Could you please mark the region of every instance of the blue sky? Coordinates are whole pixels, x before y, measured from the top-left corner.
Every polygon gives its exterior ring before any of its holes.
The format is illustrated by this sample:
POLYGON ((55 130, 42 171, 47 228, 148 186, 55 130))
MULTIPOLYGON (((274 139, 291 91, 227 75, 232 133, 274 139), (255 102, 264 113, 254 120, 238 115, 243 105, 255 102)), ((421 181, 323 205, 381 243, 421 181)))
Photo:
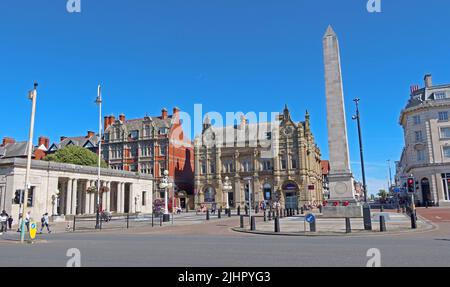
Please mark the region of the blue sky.
POLYGON ((439 0, 382 0, 383 13, 369 14, 366 9, 367 0, 336 1, 332 0, 301 1, 297 0, 83 0, 81 14, 66 13, 66 0, 14 1, 0 1, 0 90, 2 123, 0 127, 0 137, 9 136, 24 140, 27 136, 30 104, 25 95, 36 80, 40 83, 35 136, 45 135, 56 141, 61 135, 72 136, 84 134, 88 130, 97 130, 97 109, 94 103, 97 83, 102 82, 105 113, 125 113, 128 118, 159 114, 162 107, 172 109, 175 105, 192 114, 195 103, 203 104, 203 110, 222 112, 249 111, 264 112, 281 111, 285 103, 289 105, 295 121, 303 120, 306 108, 310 112, 313 130, 324 157, 328 157, 322 50, 322 37, 328 24, 332 24, 340 40, 352 167, 356 178, 360 177, 359 153, 356 126, 350 118, 354 111, 353 97, 360 97, 367 174, 370 192, 374 192, 387 185, 387 159, 398 160, 403 143, 403 134, 398 122, 399 114, 408 99, 410 84, 423 84, 423 75, 431 72, 435 83, 450 82, 450 41, 448 32, 450 11, 450 2, 439 0))

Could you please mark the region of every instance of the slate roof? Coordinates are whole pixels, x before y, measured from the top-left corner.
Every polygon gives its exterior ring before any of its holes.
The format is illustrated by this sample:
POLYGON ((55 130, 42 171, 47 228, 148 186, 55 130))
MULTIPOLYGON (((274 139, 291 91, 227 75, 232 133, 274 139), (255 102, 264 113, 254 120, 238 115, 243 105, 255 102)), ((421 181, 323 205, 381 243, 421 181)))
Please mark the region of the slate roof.
MULTIPOLYGON (((9 143, 2 147, 0 147, 0 158, 6 158, 23 157, 27 156, 27 152, 28 142, 18 142, 14 143, 9 143)), ((37 148, 33 147, 33 151, 37 148)))

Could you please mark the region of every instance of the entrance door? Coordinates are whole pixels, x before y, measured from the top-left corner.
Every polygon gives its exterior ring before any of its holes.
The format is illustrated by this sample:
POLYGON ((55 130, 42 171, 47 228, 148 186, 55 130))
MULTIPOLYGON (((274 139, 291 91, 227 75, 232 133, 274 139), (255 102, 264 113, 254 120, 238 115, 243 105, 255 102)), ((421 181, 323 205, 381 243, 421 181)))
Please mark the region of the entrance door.
POLYGON ((229 206, 234 208, 235 207, 234 204, 234 194, 235 193, 231 192, 227 194, 229 195, 228 196, 229 206))
POLYGON ((297 196, 295 192, 286 192, 285 208, 288 209, 297 209, 298 205, 298 203, 297 196))
POLYGON ((187 208, 186 207, 186 198, 180 198, 180 207, 183 209, 187 208))
POLYGON ((421 186, 423 202, 424 206, 428 201, 428 204, 430 204, 431 198, 430 186, 429 181, 427 178, 423 178, 421 181, 421 186))

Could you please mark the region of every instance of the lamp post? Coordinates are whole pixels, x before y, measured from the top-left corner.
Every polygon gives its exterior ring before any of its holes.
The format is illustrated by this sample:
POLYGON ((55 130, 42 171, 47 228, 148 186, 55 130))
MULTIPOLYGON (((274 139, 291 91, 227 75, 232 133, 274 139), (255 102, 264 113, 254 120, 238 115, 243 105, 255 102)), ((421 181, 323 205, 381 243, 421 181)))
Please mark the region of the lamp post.
POLYGON ((252 182, 252 177, 248 177, 243 179, 248 181, 249 203, 249 219, 250 223, 248 224, 251 224, 252 212, 252 182))
POLYGON ((233 189, 232 185, 228 176, 226 176, 225 179, 223 187, 223 189, 225 192, 226 196, 225 201, 226 199, 226 212, 228 213, 230 212, 229 199, 229 192, 233 189))
POLYGON ((170 220, 170 215, 168 209, 168 189, 170 189, 173 185, 173 184, 169 182, 169 172, 168 170, 164 170, 164 175, 159 186, 161 188, 159 189, 164 189, 165 193, 165 208, 163 217, 163 221, 165 222, 169 222, 170 220))
POLYGON ((25 221, 26 217, 25 213, 26 213, 27 198, 28 192, 31 187, 29 180, 30 180, 31 161, 33 149, 34 126, 35 118, 36 105, 37 93, 37 88, 38 84, 34 82, 34 89, 28 92, 28 97, 32 102, 32 106, 30 122, 29 138, 28 142, 27 151, 27 164, 25 178, 25 185, 23 198, 22 211, 21 210, 22 216, 22 220, 20 238, 21 243, 25 242, 24 241, 25 233, 25 221))
POLYGON ((100 229, 100 213, 99 209, 100 199, 101 179, 100 181, 101 173, 101 163, 102 141, 102 102, 101 87, 102 86, 98 85, 98 92, 97 97, 95 102, 99 107, 99 128, 98 149, 98 176, 97 181, 98 181, 97 185, 96 204, 96 224, 95 229, 100 229))
POLYGON ((364 202, 363 213, 365 230, 372 230, 371 222, 370 207, 367 201, 367 189, 364 164, 363 149, 362 137, 360 121, 359 103, 360 99, 355 97, 354 101, 356 106, 356 115, 352 117, 352 119, 357 121, 358 132, 360 151, 361 166, 363 183, 364 198, 364 202))

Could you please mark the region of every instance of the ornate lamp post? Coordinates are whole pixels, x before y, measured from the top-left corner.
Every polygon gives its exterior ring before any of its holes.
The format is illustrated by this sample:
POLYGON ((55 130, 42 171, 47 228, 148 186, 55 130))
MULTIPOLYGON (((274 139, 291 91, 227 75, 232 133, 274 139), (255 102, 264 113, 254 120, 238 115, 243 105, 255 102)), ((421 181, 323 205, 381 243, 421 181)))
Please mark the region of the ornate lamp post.
POLYGON ((95 103, 98 105, 99 109, 99 128, 98 149, 98 156, 97 183, 96 204, 96 222, 95 229, 100 229, 100 204, 101 182, 101 172, 102 140, 102 105, 103 99, 102 101, 101 87, 102 86, 98 85, 98 90, 97 97, 95 103))
POLYGON ((229 193, 233 188, 230 180, 228 176, 224 178, 226 179, 225 180, 223 185, 223 189, 226 195, 225 199, 226 201, 226 209, 227 215, 230 211, 229 200, 229 193))
POLYGON ((165 195, 165 206, 163 218, 163 222, 169 222, 170 220, 170 216, 168 208, 168 191, 171 187, 172 189, 173 184, 169 182, 169 171, 167 170, 164 171, 164 176, 161 181, 160 186, 159 184, 160 189, 164 189, 165 195))

